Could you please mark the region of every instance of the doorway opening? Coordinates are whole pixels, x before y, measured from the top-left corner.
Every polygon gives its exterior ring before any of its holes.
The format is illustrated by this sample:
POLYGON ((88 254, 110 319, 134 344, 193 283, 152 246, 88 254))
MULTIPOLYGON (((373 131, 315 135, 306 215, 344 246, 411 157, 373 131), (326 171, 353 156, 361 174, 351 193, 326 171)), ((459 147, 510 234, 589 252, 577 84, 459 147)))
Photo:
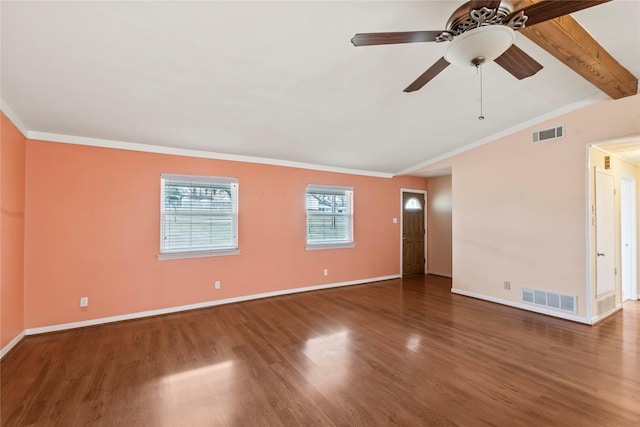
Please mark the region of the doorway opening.
POLYGON ((638 254, 640 218, 637 217, 640 207, 638 180, 640 176, 640 133, 626 137, 593 143, 588 147, 589 194, 587 208, 589 239, 587 249, 588 275, 587 290, 589 297, 587 301, 587 311, 591 317, 592 323, 597 322, 623 308, 623 302, 631 300, 637 300, 640 294, 639 269, 640 260, 638 254))

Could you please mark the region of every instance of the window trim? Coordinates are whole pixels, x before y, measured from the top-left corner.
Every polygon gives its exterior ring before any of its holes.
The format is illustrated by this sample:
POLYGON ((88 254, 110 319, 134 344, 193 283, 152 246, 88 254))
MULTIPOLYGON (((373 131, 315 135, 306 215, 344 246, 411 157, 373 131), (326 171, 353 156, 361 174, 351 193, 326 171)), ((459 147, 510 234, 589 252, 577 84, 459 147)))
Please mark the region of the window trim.
MULTIPOLYGON (((345 186, 328 185, 308 184, 305 193, 305 243, 306 241, 305 250, 318 250, 335 249, 352 248, 356 246, 354 232, 354 188, 345 186), (331 240, 327 240, 314 243, 309 241, 308 228, 309 212, 306 205, 309 193, 319 193, 323 192, 337 194, 341 192, 350 192, 350 198, 349 215, 350 219, 349 223, 350 227, 349 233, 350 241, 331 240)), ((323 213, 318 215, 335 216, 333 213, 323 213)))
POLYGON ((236 178, 212 176, 193 175, 181 174, 161 173, 160 178, 160 213, 159 252, 157 255, 158 260, 197 258, 205 257, 235 255, 240 254, 238 234, 239 222, 239 180, 236 178), (163 251, 163 218, 165 214, 165 180, 171 180, 178 181, 182 180, 192 182, 228 184, 235 185, 235 200, 232 198, 232 225, 234 232, 233 246, 223 247, 216 249, 184 249, 169 251, 163 251))
POLYGON ((202 251, 183 252, 179 252, 161 253, 157 255, 157 260, 183 259, 188 258, 192 258, 213 257, 217 256, 240 255, 240 249, 236 249, 234 250, 224 250, 202 251))
POLYGON ((305 250, 312 251, 316 250, 337 249, 353 248, 357 245, 354 242, 341 244, 342 243, 326 243, 308 244, 305 246, 305 250))

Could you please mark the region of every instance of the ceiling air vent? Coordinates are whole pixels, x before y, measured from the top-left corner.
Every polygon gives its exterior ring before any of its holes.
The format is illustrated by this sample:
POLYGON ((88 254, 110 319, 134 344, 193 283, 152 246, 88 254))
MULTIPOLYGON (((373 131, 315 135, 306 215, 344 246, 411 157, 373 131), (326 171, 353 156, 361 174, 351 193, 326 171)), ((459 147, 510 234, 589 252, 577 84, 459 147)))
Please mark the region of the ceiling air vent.
POLYGON ((535 144, 559 139, 564 137, 565 133, 564 125, 560 126, 542 130, 532 132, 531 137, 531 143, 535 144))

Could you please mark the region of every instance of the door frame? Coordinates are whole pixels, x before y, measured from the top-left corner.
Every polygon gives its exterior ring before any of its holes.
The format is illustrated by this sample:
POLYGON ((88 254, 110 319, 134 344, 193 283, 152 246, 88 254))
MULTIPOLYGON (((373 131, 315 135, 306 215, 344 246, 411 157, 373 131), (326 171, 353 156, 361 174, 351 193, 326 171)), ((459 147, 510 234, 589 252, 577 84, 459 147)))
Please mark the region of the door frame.
POLYGON ((424 252, 425 256, 424 271, 425 275, 427 271, 427 219, 427 191, 415 189, 401 188, 400 191, 400 203, 399 220, 400 224, 399 231, 400 255, 399 259, 400 263, 400 277, 403 277, 403 230, 404 226, 403 221, 403 216, 404 208, 403 197, 404 193, 416 193, 424 195, 424 204, 423 208, 424 212, 424 228, 425 232, 424 239, 424 252))

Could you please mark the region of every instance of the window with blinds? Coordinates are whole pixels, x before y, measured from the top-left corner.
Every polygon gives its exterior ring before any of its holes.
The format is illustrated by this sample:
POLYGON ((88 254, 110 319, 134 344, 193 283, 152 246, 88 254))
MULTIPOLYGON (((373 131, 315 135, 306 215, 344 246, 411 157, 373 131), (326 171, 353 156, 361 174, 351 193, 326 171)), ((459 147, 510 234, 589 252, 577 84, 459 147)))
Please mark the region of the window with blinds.
POLYGON ((161 228, 160 255, 165 255, 201 256, 237 251, 238 247, 237 231, 238 227, 238 179, 230 178, 161 174, 161 228))
POLYGON ((353 188, 349 187, 325 186, 311 184, 307 186, 306 195, 307 230, 306 235, 307 249, 334 247, 353 247, 353 188))

